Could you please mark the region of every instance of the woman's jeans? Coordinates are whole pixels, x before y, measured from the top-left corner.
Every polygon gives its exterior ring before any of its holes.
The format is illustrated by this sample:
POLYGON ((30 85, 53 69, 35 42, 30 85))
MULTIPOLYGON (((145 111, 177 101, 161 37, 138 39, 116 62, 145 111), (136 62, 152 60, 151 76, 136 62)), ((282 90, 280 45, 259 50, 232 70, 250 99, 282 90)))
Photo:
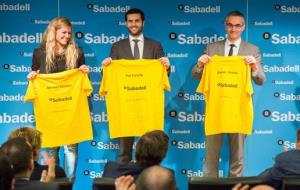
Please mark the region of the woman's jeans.
MULTIPOLYGON (((66 175, 69 179, 75 179, 76 169, 77 165, 78 153, 78 144, 73 144, 71 145, 63 146, 64 150, 64 168, 66 175)), ((53 157, 56 161, 56 164, 59 165, 59 155, 58 157, 60 147, 54 147, 52 148, 46 148, 46 150, 49 156, 53 157)))

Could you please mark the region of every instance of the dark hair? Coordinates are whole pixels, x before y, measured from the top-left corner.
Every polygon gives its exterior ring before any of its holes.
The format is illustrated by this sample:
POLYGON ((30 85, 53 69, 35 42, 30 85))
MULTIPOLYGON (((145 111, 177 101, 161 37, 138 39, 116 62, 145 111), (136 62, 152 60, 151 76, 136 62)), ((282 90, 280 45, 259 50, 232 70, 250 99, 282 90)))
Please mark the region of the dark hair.
POLYGON ((242 14, 240 11, 235 10, 230 12, 229 12, 226 17, 233 16, 239 16, 244 18, 243 12, 242 14))
POLYGON ((297 142, 299 142, 300 144, 300 128, 298 129, 297 130, 297 142))
POLYGON ((139 165, 143 167, 146 167, 154 165, 161 164, 160 163, 166 155, 168 148, 168 144, 169 138, 164 132, 159 130, 155 130, 147 133, 142 136, 141 137, 137 143, 136 148, 136 160, 139 165))
POLYGON ((9 160, 12 164, 16 175, 20 173, 28 170, 33 159, 33 153, 32 149, 30 145, 24 138, 20 137, 16 137, 7 141, 2 145, 1 149, 6 156, 7 156, 9 160))
POLYGON ((156 190, 177 190, 176 180, 172 171, 166 168, 159 166, 153 166, 145 169, 138 177, 136 181, 136 189, 149 190, 155 189, 156 190))
POLYGON ((12 185, 12 181, 14 177, 13 167, 8 158, 4 153, 3 151, 0 151, 0 189, 7 190, 11 189, 12 185))
POLYGON ((225 18, 226 22, 228 18, 230 16, 238 16, 243 18, 244 19, 245 19, 244 15, 242 15, 244 14, 239 11, 236 10, 234 11, 229 12, 226 16, 226 20, 225 18))
POLYGON ((125 13, 125 21, 127 21, 127 15, 132 14, 140 14, 141 16, 142 21, 144 21, 145 18, 144 13, 143 11, 137 8, 133 8, 129 10, 125 13))

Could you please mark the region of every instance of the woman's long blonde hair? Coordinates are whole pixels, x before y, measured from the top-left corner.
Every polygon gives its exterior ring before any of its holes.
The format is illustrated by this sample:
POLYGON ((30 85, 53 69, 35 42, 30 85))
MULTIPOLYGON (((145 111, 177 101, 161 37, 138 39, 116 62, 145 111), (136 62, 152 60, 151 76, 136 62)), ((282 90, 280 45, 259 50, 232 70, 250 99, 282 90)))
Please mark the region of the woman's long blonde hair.
MULTIPOLYGON (((41 47, 45 49, 46 53, 46 71, 47 73, 51 71, 53 69, 56 53, 55 49, 56 45, 56 31, 61 28, 65 26, 69 26, 72 30, 72 25, 69 19, 65 17, 60 16, 55 18, 54 18, 50 23, 44 33, 41 42, 41 47)), ((69 42, 66 47, 65 52, 65 57, 66 61, 67 69, 72 69, 76 67, 76 62, 78 58, 79 54, 78 49, 73 38, 72 34, 69 42)))

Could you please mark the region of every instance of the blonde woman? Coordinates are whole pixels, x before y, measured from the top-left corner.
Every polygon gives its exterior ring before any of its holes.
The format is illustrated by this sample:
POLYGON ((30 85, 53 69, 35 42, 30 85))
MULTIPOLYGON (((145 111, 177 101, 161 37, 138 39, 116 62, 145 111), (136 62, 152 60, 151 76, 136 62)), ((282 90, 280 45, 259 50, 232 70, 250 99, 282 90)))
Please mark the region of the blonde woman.
MULTIPOLYGON (((34 78, 38 73, 55 73, 60 72, 71 69, 78 68, 87 74, 89 72, 88 68, 85 64, 85 60, 84 55, 82 51, 75 43, 72 34, 72 24, 68 18, 59 16, 55 18, 50 22, 43 35, 41 42, 40 47, 34 50, 32 60, 32 71, 28 74, 27 78, 30 80, 34 78)), ((75 173, 77 162, 77 143, 72 145, 64 146, 64 167, 67 177, 71 178, 75 178, 75 173)), ((58 154, 59 146, 54 148, 47 148, 48 154, 56 159, 59 164, 58 154)))
POLYGON ((54 73, 64 71, 69 69, 80 68, 84 72, 88 72, 88 68, 85 64, 85 59, 82 50, 76 46, 72 34, 72 26, 70 20, 65 17, 60 16, 53 19, 48 26, 45 31, 42 38, 41 43, 39 48, 35 49, 33 53, 32 64, 32 72, 28 76, 29 80, 35 77, 37 73, 54 73))

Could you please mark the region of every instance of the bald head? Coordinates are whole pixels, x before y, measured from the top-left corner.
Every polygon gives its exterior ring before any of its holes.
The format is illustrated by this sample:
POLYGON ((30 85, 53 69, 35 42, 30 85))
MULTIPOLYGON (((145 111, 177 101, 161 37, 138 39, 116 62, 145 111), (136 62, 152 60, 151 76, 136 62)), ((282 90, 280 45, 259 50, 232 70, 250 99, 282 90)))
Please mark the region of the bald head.
POLYGON ((175 178, 173 174, 170 170, 160 166, 153 166, 146 169, 141 173, 136 182, 136 186, 138 190, 167 190, 165 189, 172 190, 176 190, 177 188, 175 178))
POLYGON ((258 185, 256 186, 250 189, 253 190, 276 190, 272 187, 267 185, 258 185))

